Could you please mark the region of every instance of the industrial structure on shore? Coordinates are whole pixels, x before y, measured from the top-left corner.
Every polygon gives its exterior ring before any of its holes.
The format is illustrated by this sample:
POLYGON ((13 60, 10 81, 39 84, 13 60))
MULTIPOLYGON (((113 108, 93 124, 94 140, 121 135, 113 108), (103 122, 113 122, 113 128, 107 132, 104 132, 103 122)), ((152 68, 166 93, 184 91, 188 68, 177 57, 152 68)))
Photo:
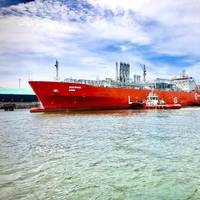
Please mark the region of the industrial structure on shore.
POLYGON ((17 109, 26 108, 36 107, 40 104, 39 103, 37 96, 31 91, 33 90, 27 89, 18 88, 16 89, 2 89, 1 87, 0 92, 0 109, 9 110, 14 110, 16 107, 17 109))

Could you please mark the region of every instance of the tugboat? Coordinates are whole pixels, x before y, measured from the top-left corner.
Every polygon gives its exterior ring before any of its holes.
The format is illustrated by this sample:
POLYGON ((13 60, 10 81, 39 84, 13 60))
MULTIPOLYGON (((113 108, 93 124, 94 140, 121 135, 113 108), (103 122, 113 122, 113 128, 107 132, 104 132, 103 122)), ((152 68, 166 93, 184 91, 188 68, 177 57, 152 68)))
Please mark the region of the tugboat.
POLYGON ((172 104, 166 104, 164 100, 160 99, 159 98, 157 94, 155 94, 152 90, 152 93, 151 91, 147 97, 146 103, 144 104, 144 108, 147 109, 180 109, 182 107, 181 104, 176 103, 172 104))
POLYGON ((131 108, 134 109, 180 109, 182 107, 181 104, 176 103, 172 104, 166 104, 164 100, 160 99, 159 98, 157 94, 152 91, 151 91, 147 97, 147 100, 145 101, 142 100, 137 102, 132 103, 131 108))

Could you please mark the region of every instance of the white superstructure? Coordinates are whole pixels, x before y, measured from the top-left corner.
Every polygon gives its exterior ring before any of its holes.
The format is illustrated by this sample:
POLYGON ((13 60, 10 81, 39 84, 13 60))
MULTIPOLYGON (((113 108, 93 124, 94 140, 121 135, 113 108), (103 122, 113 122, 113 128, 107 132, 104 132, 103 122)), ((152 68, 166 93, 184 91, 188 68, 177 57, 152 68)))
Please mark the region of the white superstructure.
POLYGON ((175 84, 177 89, 181 90, 182 91, 192 91, 196 89, 196 85, 195 80, 191 77, 182 77, 180 78, 175 78, 171 80, 173 84, 175 84))

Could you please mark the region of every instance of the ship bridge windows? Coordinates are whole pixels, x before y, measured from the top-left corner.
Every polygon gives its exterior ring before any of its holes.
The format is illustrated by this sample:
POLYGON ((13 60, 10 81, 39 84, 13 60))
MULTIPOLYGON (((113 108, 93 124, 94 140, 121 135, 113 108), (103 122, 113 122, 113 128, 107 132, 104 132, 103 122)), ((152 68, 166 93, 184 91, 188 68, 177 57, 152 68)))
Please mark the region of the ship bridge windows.
POLYGON ((172 80, 167 79, 163 79, 157 78, 155 82, 155 89, 164 90, 174 90, 175 88, 175 84, 170 81, 172 80))
POLYGON ((154 96, 151 97, 150 95, 149 100, 158 100, 158 97, 154 96))

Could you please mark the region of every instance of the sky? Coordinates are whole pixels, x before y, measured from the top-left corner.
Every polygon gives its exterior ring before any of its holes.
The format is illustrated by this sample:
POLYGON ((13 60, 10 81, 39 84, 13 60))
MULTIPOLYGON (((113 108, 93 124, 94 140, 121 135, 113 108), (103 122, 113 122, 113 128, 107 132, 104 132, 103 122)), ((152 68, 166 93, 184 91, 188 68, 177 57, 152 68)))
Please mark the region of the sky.
POLYGON ((196 81, 200 80, 200 0, 163 0, 159 1, 151 0, 46 0, 24 1, 16 0, 12 1, 0 0, 0 88, 14 88, 18 87, 18 80, 21 79, 21 87, 28 87, 28 80, 55 80, 55 61, 59 60, 59 70, 60 80, 70 77, 76 78, 93 79, 103 79, 106 77, 115 78, 115 63, 121 61, 130 63, 131 67, 131 75, 136 74, 142 75, 141 64, 147 65, 147 80, 151 81, 156 78, 169 78, 179 76, 184 69, 188 75, 195 77, 196 81))

